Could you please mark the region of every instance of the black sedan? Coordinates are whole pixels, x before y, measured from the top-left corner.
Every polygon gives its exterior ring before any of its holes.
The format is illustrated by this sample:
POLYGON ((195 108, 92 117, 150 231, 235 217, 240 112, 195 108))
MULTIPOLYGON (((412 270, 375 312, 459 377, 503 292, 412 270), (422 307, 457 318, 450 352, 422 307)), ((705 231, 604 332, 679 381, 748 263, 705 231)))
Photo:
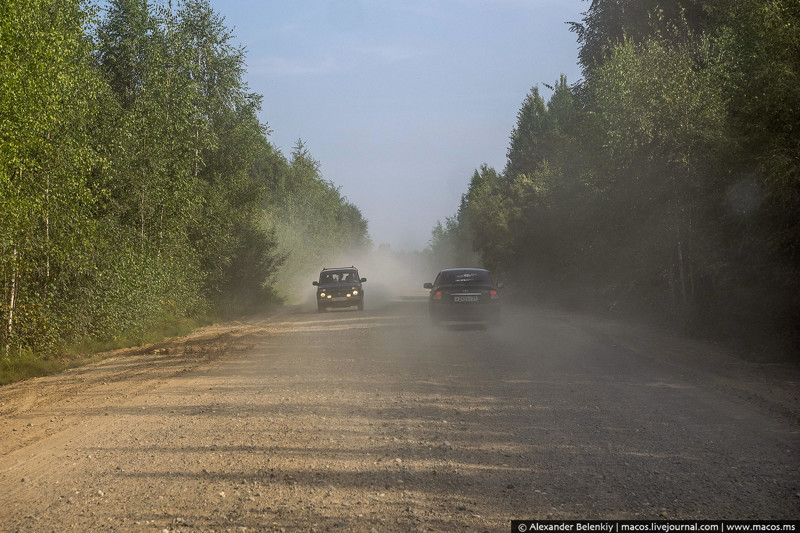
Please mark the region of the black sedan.
POLYGON ((476 321, 493 321, 499 318, 500 304, 499 285, 495 283, 489 271, 484 269, 472 268, 453 268, 440 271, 433 283, 425 283, 423 288, 430 289, 429 304, 429 310, 431 319, 436 322, 443 320, 476 321))

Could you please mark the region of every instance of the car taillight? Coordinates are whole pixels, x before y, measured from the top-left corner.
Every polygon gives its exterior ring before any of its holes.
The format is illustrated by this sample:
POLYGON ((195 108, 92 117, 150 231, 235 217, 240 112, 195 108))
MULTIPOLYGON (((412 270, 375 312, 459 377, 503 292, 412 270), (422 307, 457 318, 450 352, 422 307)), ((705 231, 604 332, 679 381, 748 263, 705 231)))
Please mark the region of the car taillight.
POLYGON ((432 297, 433 300, 441 300, 442 298, 442 293, 441 291, 437 291, 432 297))
POLYGON ((496 290, 491 290, 490 292, 490 296, 491 300, 498 300, 499 298, 499 296, 496 290))

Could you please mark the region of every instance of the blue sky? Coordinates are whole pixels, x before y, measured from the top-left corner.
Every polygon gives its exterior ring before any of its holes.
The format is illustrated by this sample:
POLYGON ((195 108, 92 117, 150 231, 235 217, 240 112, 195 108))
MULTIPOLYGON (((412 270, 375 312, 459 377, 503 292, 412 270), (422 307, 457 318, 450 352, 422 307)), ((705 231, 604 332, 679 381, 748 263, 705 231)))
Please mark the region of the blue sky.
POLYGON ((538 85, 547 98, 550 92, 544 87, 565 73, 570 83, 580 79, 576 40, 565 21, 579 21, 590 3, 582 0, 330 0, 234 1, 212 0, 212 5, 247 51, 247 81, 253 91, 264 95, 261 119, 273 130, 269 138, 287 157, 300 137, 321 165, 323 177, 341 187, 342 194, 363 211, 375 244, 388 243, 394 250, 423 250, 437 221, 453 215, 475 169, 485 163, 502 171, 510 134, 520 105, 532 86, 538 85))

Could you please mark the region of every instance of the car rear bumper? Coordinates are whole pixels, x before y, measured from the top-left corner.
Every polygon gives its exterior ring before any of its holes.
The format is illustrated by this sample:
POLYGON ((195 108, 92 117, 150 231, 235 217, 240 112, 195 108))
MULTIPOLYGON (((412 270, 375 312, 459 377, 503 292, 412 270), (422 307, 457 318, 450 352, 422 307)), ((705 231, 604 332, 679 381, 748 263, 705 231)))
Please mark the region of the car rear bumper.
POLYGON ((429 313, 432 319, 439 321, 492 321, 498 319, 500 314, 500 305, 496 303, 463 304, 447 303, 429 303, 429 313))

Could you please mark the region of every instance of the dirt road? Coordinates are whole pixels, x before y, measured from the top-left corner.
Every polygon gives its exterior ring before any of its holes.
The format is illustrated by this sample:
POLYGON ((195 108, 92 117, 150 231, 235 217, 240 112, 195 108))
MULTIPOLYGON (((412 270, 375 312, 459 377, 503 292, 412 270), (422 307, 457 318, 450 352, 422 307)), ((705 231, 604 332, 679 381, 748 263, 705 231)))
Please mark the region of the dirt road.
POLYGON ((509 311, 504 325, 494 328, 428 326, 423 301, 404 301, 360 312, 317 313, 301 310, 246 323, 209 328, 188 339, 123 353, 100 364, 0 388, 0 531, 508 531, 511 518, 741 518, 797 518, 800 514, 800 378, 796 365, 741 361, 716 347, 671 336, 649 328, 541 310, 509 311))

